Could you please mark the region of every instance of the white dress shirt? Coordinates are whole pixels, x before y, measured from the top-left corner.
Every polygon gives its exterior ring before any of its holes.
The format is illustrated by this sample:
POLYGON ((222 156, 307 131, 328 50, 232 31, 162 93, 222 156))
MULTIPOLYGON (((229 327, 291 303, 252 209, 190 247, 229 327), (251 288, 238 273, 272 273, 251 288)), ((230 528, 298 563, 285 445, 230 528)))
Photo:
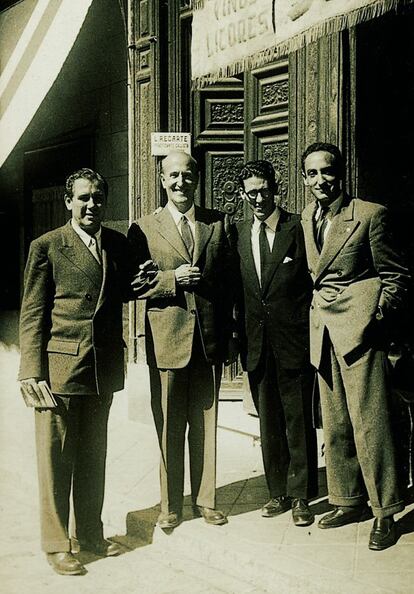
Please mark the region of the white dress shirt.
MULTIPOLYGON (((324 230, 323 237, 323 242, 325 242, 329 229, 332 223, 332 219, 339 211, 342 204, 343 194, 341 193, 339 197, 329 205, 329 213, 325 216, 327 216, 327 222, 324 230)), ((315 222, 319 221, 322 213, 322 206, 318 201, 318 205, 315 214, 315 222)))
MULTIPOLYGON (((251 240, 254 263, 259 281, 261 284, 261 272, 260 253, 259 238, 260 228, 262 221, 254 216, 251 232, 251 240)), ((276 206, 270 216, 263 222, 266 224, 265 231, 268 242, 269 243, 270 251, 272 251, 276 230, 280 216, 280 209, 276 206)))
POLYGON ((181 213, 177 208, 172 202, 168 201, 167 206, 179 231, 180 235, 182 235, 181 226, 181 221, 184 215, 187 219, 195 242, 195 210, 194 203, 185 213, 181 213))
POLYGON ((99 227, 99 230, 92 236, 85 232, 73 218, 71 220, 71 224, 74 230, 98 262, 101 263, 101 260, 99 256, 102 252, 101 247, 101 227, 99 227), (96 249, 94 246, 94 241, 96 241, 96 249))

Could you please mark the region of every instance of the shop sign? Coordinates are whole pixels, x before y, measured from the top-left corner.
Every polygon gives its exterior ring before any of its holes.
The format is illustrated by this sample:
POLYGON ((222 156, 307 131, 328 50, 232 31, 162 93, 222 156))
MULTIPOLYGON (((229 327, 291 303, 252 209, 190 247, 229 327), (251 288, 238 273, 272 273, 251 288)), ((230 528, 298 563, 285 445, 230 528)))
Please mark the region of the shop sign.
POLYGON ((171 132, 156 132, 151 134, 151 152, 152 156, 164 156, 173 151, 182 151, 191 155, 191 133, 171 132))
POLYGON ((323 36, 335 33, 403 6, 414 3, 414 0, 193 0, 192 48, 191 52, 194 87, 201 87, 222 78, 233 76, 245 70, 263 65, 323 36))

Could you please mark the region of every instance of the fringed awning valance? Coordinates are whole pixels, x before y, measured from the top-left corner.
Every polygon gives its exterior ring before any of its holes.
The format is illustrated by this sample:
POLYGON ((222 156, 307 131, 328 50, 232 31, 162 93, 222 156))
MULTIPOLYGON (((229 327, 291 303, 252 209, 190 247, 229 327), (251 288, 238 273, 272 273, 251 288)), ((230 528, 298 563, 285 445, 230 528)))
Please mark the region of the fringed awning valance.
POLYGON ((414 0, 193 0, 192 53, 192 75, 194 87, 199 88, 219 79, 232 76, 245 70, 263 65, 322 37, 354 26, 363 22, 414 3, 414 0))

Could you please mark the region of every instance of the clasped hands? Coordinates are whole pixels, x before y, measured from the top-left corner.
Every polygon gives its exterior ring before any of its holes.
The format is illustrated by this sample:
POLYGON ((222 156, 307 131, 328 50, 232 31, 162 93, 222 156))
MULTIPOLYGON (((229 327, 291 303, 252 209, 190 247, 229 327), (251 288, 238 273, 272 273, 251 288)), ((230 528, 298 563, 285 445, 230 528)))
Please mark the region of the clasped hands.
POLYGON ((193 287, 197 285, 200 281, 201 277, 201 273, 199 267, 188 264, 184 264, 175 269, 175 275, 176 281, 180 286, 184 287, 193 287))
POLYGON ((134 277, 131 283, 132 289, 134 292, 138 292, 144 285, 149 283, 154 280, 155 277, 159 270, 157 264, 151 260, 146 260, 144 263, 139 265, 139 271, 134 277))

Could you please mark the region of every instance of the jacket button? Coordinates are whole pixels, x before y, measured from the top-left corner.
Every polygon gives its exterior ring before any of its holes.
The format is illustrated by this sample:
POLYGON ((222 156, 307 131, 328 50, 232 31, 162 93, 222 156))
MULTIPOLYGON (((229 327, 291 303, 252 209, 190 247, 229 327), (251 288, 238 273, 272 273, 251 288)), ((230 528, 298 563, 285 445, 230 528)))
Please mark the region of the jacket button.
POLYGON ((91 301, 92 301, 92 297, 88 292, 85 296, 86 300, 91 301))
POLYGON ((193 316, 194 315, 196 314, 196 310, 195 309, 191 309, 190 312, 193 316))
POLYGON ((342 276, 343 273, 342 270, 338 270, 337 272, 337 276, 342 276))
POLYGON ((311 304, 310 307, 311 311, 312 310, 314 309, 314 305, 311 304))

